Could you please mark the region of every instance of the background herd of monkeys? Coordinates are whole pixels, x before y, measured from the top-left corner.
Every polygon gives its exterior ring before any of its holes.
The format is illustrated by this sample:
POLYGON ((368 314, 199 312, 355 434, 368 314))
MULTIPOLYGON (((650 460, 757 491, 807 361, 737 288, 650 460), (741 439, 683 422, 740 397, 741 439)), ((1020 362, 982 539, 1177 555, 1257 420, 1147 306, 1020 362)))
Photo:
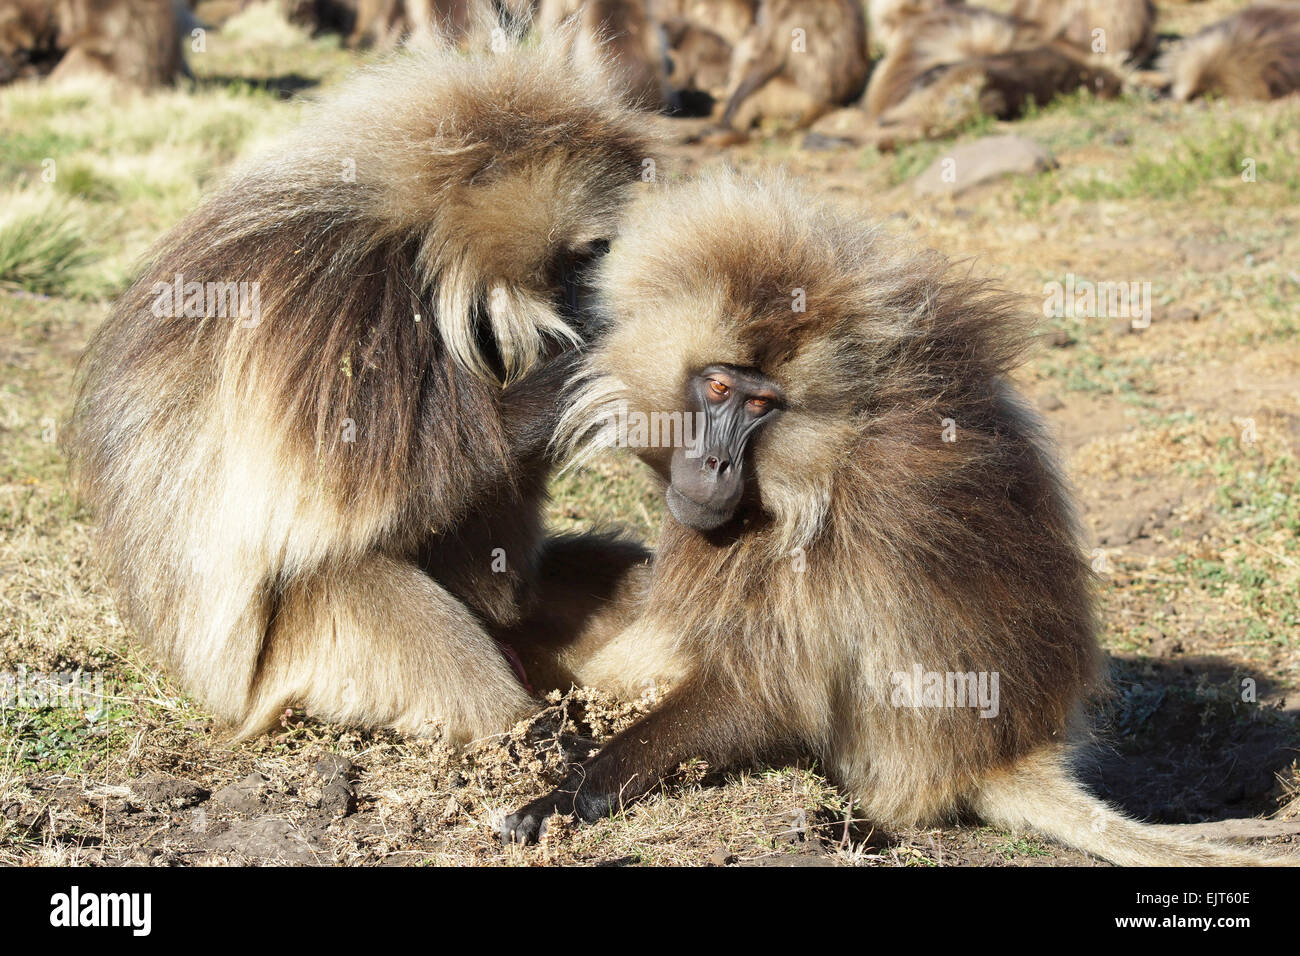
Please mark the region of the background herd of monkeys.
MULTIPOLYGON (((537 706, 533 693, 578 684, 636 696, 652 683, 670 688, 652 712, 580 765, 551 793, 502 820, 503 839, 531 843, 555 812, 595 821, 656 787, 691 757, 721 768, 812 755, 873 823, 908 826, 969 813, 1008 829, 1030 828, 1121 864, 1281 863, 1277 856, 1189 839, 1179 828, 1138 824, 1084 791, 1068 769, 1089 700, 1105 688, 1088 568, 1067 496, 1037 418, 1007 382, 1031 331, 1017 301, 937 256, 825 205, 788 180, 721 174, 670 185, 643 183, 657 144, 649 117, 627 103, 621 66, 575 54, 575 35, 565 32, 487 52, 428 45, 361 71, 308 111, 304 124, 238 173, 160 241, 88 346, 65 439, 78 489, 97 517, 102 560, 124 620, 203 704, 245 737, 263 732, 290 706, 335 722, 442 735, 454 744, 505 732, 537 706), (617 536, 548 536, 542 516, 549 476, 560 463, 617 441, 613 413, 697 413, 705 424, 695 446, 633 448, 662 480, 668 513, 654 554, 617 536), (915 673, 999 678, 996 713, 925 693, 903 679, 915 673), (260 319, 248 323, 204 309, 205 283, 259 283, 260 319), (176 285, 190 319, 155 307, 176 285)), ((861 15, 851 2, 700 3, 673 9, 697 37, 696 8, 716 6, 717 58, 746 66, 713 73, 732 121, 776 81, 800 92, 806 116, 851 96, 867 72, 861 15), (806 23, 837 52, 776 60, 789 22, 806 23)), ((868 92, 869 107, 886 117, 954 70, 996 80, 1005 67, 1100 75, 1059 4, 1033 3, 1016 22, 965 6, 928 10, 881 5, 885 76, 912 75, 868 92), (915 67, 954 40, 991 36, 1006 44, 939 68, 915 67)), ((1229 42, 1262 18, 1291 34, 1262 31, 1251 42, 1292 55, 1285 63, 1235 54, 1225 69, 1259 72, 1270 95, 1295 73, 1295 16, 1288 7, 1257 8, 1206 35, 1229 42)), ((1123 11, 1109 41, 1137 59, 1150 50, 1149 6, 1100 2, 1077 10, 1123 11)), ((60 5, 110 16, 140 20, 145 0, 60 5)))
MULTIPOLYGON (((551 35, 572 17, 577 24, 568 41, 576 58, 611 58, 626 94, 643 109, 714 114, 721 124, 714 141, 721 145, 766 118, 807 126, 835 108, 859 102, 867 120, 856 136, 885 148, 900 141, 950 133, 982 115, 1014 120, 1030 105, 1082 87, 1100 96, 1114 96, 1126 83, 1153 86, 1181 99, 1210 94, 1266 100, 1300 90, 1300 3, 1280 0, 1253 6, 1210 26, 1166 52, 1153 71, 1142 71, 1157 51, 1152 0, 1014 0, 1006 14, 956 0, 866 0, 826 0, 459 0, 282 0, 289 18, 317 32, 341 32, 349 45, 388 47, 434 35, 468 46, 486 42, 484 24, 551 35), (871 48, 881 55, 872 67, 871 48)), ((0 0, 0 81, 31 73, 105 71, 143 86, 169 82, 186 69, 182 48, 196 22, 186 0, 0 0)), ((213 0, 207 10, 229 15, 250 0, 213 0)))

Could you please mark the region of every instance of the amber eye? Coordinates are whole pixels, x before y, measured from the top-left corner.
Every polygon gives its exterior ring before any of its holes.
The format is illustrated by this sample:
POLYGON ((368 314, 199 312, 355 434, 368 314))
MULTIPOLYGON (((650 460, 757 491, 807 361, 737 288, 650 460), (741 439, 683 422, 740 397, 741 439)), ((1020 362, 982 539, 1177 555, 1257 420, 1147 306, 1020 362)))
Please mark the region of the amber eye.
POLYGON ((748 399, 747 408, 752 414, 759 415, 766 413, 771 405, 771 399, 760 397, 748 399))
POLYGON ((721 382, 716 380, 709 380, 709 389, 714 396, 721 398, 726 396, 730 393, 730 388, 721 382))

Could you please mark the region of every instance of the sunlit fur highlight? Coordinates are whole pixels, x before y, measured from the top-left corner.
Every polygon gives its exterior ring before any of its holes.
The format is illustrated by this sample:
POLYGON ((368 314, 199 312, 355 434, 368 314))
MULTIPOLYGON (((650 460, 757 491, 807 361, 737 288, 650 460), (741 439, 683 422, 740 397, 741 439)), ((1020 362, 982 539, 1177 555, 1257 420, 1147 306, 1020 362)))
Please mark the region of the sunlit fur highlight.
MULTIPOLYGON (((729 766, 775 754, 812 753, 855 802, 855 813, 884 826, 929 824, 969 809, 999 827, 1032 828, 1121 864, 1260 862, 1259 855, 1186 839, 1173 828, 1143 828, 1083 791, 1068 774, 1069 741, 1080 739, 1085 702, 1104 686, 1088 568, 1063 483, 1037 417, 1015 393, 1006 375, 1020 361, 1032 323, 1018 301, 944 259, 830 208, 784 181, 722 174, 645 197, 599 270, 603 312, 611 324, 589 355, 581 399, 565 424, 564 439, 600 436, 612 401, 644 413, 682 410, 689 376, 716 363, 736 365, 770 377, 786 395, 784 410, 757 433, 750 466, 757 499, 727 527, 704 534, 666 518, 639 622, 618 643, 674 650, 663 662, 680 683, 657 710, 577 770, 572 785, 594 811, 645 790, 689 756, 729 766), (891 698, 893 673, 908 673, 915 663, 928 671, 1000 674, 1000 713, 989 720, 970 707, 900 707, 891 698), (798 291, 806 295, 806 312, 792 309, 798 291)), ((534 834, 537 820, 524 812, 507 820, 510 838, 534 834)), ((663 475, 665 451, 638 452, 663 475)))
POLYGON ((909 21, 921 15, 926 14, 943 7, 956 5, 960 0, 869 0, 867 5, 872 43, 884 51, 892 49, 909 21))
POLYGON ((244 735, 260 732, 287 706, 301 705, 320 718, 426 733, 439 726, 453 742, 504 730, 530 703, 489 634, 514 625, 545 551, 540 512, 550 460, 546 451, 579 330, 557 311, 563 270, 594 241, 611 237, 652 146, 602 74, 577 68, 556 46, 546 43, 474 59, 439 47, 408 53, 357 76, 163 238, 92 340, 83 364, 68 444, 80 493, 97 514, 103 559, 123 617, 202 703, 244 735), (153 286, 179 274, 187 281, 261 282, 261 319, 156 317, 153 286), (498 547, 507 567, 491 567, 498 547))
POLYGON ((1047 39, 1064 41, 1086 53, 1095 53, 1102 60, 1117 65, 1124 62, 1142 63, 1154 52, 1156 45, 1155 23, 1157 10, 1151 0, 1017 0, 1010 9, 1011 15, 1039 26, 1047 39), (1105 50, 1094 51, 1095 41, 1104 37, 1105 50), (1105 32, 1100 36, 1093 36, 1099 30, 1105 32))
POLYGON ((631 103, 643 109, 658 110, 667 105, 669 96, 667 51, 663 31, 650 19, 645 0, 541 0, 535 20, 536 29, 543 35, 551 35, 561 30, 568 36, 571 55, 579 62, 591 66, 598 65, 615 79, 616 84, 631 103))
POLYGON ((859 0, 766 0, 757 6, 756 21, 734 46, 723 120, 741 132, 764 119, 785 119, 805 127, 836 106, 847 104, 861 95, 870 67, 865 13, 859 0), (803 49, 795 49, 796 35, 803 41, 803 49))
POLYGON ((1269 100, 1300 91, 1300 4, 1264 4, 1251 7, 1208 27, 1176 46, 1162 60, 1160 68, 1172 78, 1171 95, 1179 101, 1212 94, 1235 100, 1269 100))
POLYGON ((66 51, 51 74, 54 79, 84 75, 112 78, 135 86, 146 88, 173 83, 185 69, 176 7, 173 0, 62 0, 57 4, 58 44, 66 51))

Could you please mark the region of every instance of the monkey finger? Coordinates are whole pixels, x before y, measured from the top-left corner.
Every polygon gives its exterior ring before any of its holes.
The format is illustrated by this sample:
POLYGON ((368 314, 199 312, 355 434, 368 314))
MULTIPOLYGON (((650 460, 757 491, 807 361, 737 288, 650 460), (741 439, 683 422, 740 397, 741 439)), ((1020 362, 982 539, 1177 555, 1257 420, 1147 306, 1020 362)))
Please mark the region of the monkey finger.
POLYGON ((556 811, 554 806, 547 800, 538 800, 528 805, 523 809, 504 818, 500 827, 500 836, 503 843, 510 843, 528 845, 538 843, 547 831, 549 819, 556 811))

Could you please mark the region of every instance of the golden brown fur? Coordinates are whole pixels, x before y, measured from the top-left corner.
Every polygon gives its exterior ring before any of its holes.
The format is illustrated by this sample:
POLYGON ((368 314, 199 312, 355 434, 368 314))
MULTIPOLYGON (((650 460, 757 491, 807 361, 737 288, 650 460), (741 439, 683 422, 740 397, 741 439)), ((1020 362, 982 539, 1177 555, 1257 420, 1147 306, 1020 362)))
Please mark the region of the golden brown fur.
POLYGON ((147 88, 172 83, 184 70, 177 16, 172 0, 58 0, 59 44, 66 52, 51 75, 57 78, 78 75, 107 75, 131 85, 147 88))
POLYGON ((872 44, 887 52, 895 45, 901 33, 910 21, 923 14, 929 13, 946 6, 958 5, 961 0, 869 0, 868 8, 872 44))
POLYGON ((407 38, 426 43, 435 36, 446 42, 461 43, 489 22, 492 10, 488 0, 359 0, 354 28, 350 31, 348 44, 355 47, 391 48, 407 38))
POLYGON ((649 17, 645 0, 541 0, 535 23, 541 35, 567 35, 572 54, 576 60, 591 67, 604 63, 617 79, 629 102, 643 109, 658 110, 670 104, 667 52, 662 31, 649 17))
MULTIPOLYGON (((494 642, 521 622, 557 546, 570 564, 583 543, 542 541, 541 511, 558 390, 572 363, 569 345, 582 337, 581 313, 563 307, 588 258, 613 234, 651 146, 604 76, 582 71, 550 43, 476 58, 437 48, 407 54, 357 76, 265 157, 251 164, 159 242, 142 274, 95 335, 82 367, 68 443, 79 488, 98 516, 103 557, 124 619, 204 704, 246 736, 264 729, 285 707, 300 705, 324 719, 426 732, 438 724, 454 742, 505 730, 531 703, 494 642), (260 303, 237 310, 198 296, 191 318, 169 316, 170 283, 260 283, 260 303)), ((597 567, 607 566, 607 543, 593 539, 586 550, 597 567)))
POLYGON ((1186 100, 1213 93, 1235 100, 1266 100, 1281 97, 1300 90, 1300 4, 1259 4, 1211 25, 1174 48, 1162 62, 1162 69, 1172 77, 1172 94, 1175 99, 1186 100))
POLYGON ((1039 26, 1048 39, 1061 40, 1086 53, 1091 52, 1114 63, 1124 62, 1141 63, 1151 56, 1156 46, 1155 22, 1156 10, 1151 0, 1016 0, 1010 11, 1012 15, 1039 26))
POLYGON ((687 0, 682 5, 682 17, 694 24, 709 28, 732 46, 737 45, 753 26, 757 15, 760 0, 687 0))
POLYGON ((754 24, 757 3, 752 0, 682 0, 673 4, 660 4, 652 7, 652 13, 663 28, 672 66, 670 84, 674 90, 703 92, 715 102, 725 97, 730 79, 734 48, 754 24))
POLYGON ((1032 101, 1042 105, 1059 94, 1082 88, 1107 98, 1119 93, 1121 79, 1093 58, 1062 41, 1046 41, 1038 26, 976 7, 951 7, 913 19, 873 72, 864 100, 865 111, 897 140, 948 134, 982 115, 1005 119, 1017 118, 1032 101))
POLYGON ((715 100, 724 96, 729 79, 733 47, 717 33, 679 17, 663 23, 663 28, 672 66, 668 82, 673 90, 705 92, 715 100))
POLYGON ((761 0, 754 25, 736 45, 731 69, 731 84, 722 118, 724 124, 742 132, 766 117, 790 120, 802 128, 833 108, 856 99, 861 93, 869 71, 865 14, 859 0, 761 0))
POLYGON ((21 77, 43 75, 54 67, 63 51, 59 44, 57 12, 47 0, 0 0, 0 84, 21 77))
MULTIPOLYGON (((1013 298, 882 231, 830 210, 789 184, 723 176, 665 191, 639 208, 599 269, 603 312, 613 324, 586 361, 591 375, 566 423, 567 434, 609 436, 610 413, 687 411, 688 381, 706 367, 727 366, 767 377, 782 391, 781 409, 749 448, 750 495, 727 524, 703 533, 667 517, 639 620, 615 645, 666 649, 678 682, 657 710, 608 744, 555 792, 505 820, 507 838, 531 840, 548 813, 559 810, 594 819, 651 788, 686 759, 700 757, 715 767, 741 766, 764 756, 814 755, 868 820, 889 826, 933 823, 969 808, 1000 827, 1031 827, 1120 863, 1244 862, 1257 858, 1133 823, 1082 791, 1067 774, 1067 741, 1080 726, 1083 703, 1102 686, 1090 577, 1058 468, 1037 418, 1006 378, 1027 345, 1030 321, 1013 298), (941 674, 1000 675, 996 712, 899 699, 897 678, 917 668, 941 674)), ((665 449, 639 453, 662 475, 665 449)))
POLYGON ((888 109, 904 100, 922 76, 938 67, 1032 47, 1041 43, 1041 35, 1037 28, 1016 19, 983 9, 963 6, 943 9, 913 18, 873 71, 862 103, 869 115, 878 119, 888 109))

